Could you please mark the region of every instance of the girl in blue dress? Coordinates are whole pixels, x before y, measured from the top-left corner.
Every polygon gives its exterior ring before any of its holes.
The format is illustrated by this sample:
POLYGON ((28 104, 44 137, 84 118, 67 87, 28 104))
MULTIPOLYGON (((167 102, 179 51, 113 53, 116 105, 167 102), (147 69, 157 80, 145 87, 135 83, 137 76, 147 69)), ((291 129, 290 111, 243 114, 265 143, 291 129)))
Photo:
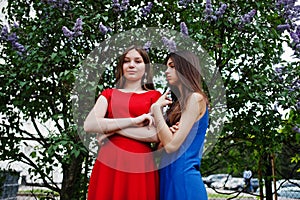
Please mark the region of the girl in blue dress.
POLYGON ((163 145, 164 149, 160 164, 160 200, 207 200, 207 195, 206 190, 199 170, 206 131, 208 127, 209 121, 208 104, 209 104, 207 95, 203 92, 201 75, 199 71, 200 66, 198 57, 193 53, 185 51, 171 53, 166 60, 167 69, 165 72, 168 83, 171 89, 172 99, 168 98, 168 91, 163 95, 152 105, 151 110, 160 141, 163 145), (162 108, 170 104, 170 108, 167 113, 167 123, 162 112, 162 108), (174 134, 169 127, 178 124, 178 129, 174 134))

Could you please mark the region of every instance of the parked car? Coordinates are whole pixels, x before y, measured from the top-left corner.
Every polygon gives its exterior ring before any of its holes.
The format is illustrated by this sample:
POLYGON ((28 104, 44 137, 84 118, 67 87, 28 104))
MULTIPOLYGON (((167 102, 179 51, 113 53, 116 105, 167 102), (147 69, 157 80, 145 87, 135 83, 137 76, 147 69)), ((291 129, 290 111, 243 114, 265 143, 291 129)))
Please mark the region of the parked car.
MULTIPOLYGON (((291 187, 300 188, 300 180, 294 179, 285 180, 287 179, 280 179, 282 180, 277 180, 276 183, 276 189, 277 193, 279 192, 284 195, 285 195, 286 192, 287 194, 288 189, 283 189, 286 188, 291 187), (280 190, 282 191, 279 191, 280 190)), ((274 184, 272 180, 271 185, 273 194, 275 192, 274 188, 274 184)), ((259 188, 256 190, 256 194, 259 194, 260 193, 259 188)), ((265 184, 263 187, 263 191, 265 191, 265 184)))
POLYGON ((279 190, 277 192, 278 196, 288 198, 296 199, 300 199, 300 187, 290 186, 288 187, 279 188, 279 190))
POLYGON ((218 189, 225 188, 225 186, 229 181, 231 178, 227 177, 225 177, 223 178, 212 183, 211 183, 210 187, 213 188, 218 189))
POLYGON ((282 180, 280 181, 278 186, 276 186, 282 188, 287 187, 299 187, 300 189, 300 180, 292 179, 288 179, 290 180, 282 180))
POLYGON ((204 183, 208 186, 206 187, 211 187, 211 185, 212 183, 220 180, 224 178, 231 177, 231 175, 227 174, 214 174, 210 175, 206 177, 204 177, 202 178, 204 183))
MULTIPOLYGON (((232 178, 226 183, 224 188, 230 190, 242 191, 245 190, 245 183, 243 178, 234 177, 232 178)), ((252 192, 254 192, 258 189, 259 185, 259 180, 256 178, 252 178, 251 181, 252 186, 253 190, 252 192)))
POLYGON ((244 186, 244 180, 245 179, 241 178, 234 177, 230 179, 225 185, 224 189, 233 190, 242 191, 244 186))

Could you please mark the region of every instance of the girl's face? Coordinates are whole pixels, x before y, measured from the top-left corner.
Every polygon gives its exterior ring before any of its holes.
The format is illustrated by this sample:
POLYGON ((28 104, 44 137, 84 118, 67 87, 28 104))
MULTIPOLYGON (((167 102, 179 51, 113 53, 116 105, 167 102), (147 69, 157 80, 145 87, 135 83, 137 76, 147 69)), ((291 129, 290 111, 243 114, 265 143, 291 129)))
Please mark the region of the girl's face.
POLYGON ((175 66, 171 58, 169 58, 167 62, 167 70, 165 71, 166 77, 167 80, 170 85, 178 85, 178 81, 179 81, 177 74, 177 72, 175 68, 175 66))
POLYGON ((145 64, 143 59, 139 52, 134 49, 133 49, 129 51, 125 56, 123 64, 123 74, 126 80, 129 81, 140 81, 145 73, 145 64))

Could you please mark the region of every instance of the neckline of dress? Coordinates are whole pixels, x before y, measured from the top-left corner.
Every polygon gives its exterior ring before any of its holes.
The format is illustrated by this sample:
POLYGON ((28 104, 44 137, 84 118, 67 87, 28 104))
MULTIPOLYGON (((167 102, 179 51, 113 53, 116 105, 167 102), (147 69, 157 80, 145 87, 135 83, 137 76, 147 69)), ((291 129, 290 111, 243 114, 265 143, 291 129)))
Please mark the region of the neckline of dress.
POLYGON ((150 91, 151 90, 146 91, 146 90, 143 92, 138 92, 140 93, 136 92, 128 92, 122 91, 119 89, 114 89, 122 93, 129 94, 144 94, 150 91))

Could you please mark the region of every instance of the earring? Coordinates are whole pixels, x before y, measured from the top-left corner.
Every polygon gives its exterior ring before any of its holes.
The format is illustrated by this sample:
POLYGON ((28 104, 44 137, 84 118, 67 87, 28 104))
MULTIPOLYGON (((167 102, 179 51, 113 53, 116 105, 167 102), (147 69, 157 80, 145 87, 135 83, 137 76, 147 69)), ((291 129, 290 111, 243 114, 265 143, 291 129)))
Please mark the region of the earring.
POLYGON ((144 78, 144 84, 148 83, 147 82, 147 73, 145 73, 144 78))

